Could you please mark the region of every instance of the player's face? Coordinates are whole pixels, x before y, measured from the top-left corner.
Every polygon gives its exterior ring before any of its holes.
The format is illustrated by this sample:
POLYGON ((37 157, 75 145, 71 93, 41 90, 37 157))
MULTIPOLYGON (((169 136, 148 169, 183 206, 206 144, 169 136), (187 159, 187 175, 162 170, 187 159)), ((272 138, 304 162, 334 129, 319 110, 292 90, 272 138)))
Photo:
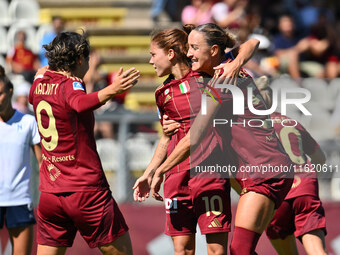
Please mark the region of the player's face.
POLYGON ((150 46, 150 51, 151 57, 149 61, 150 64, 153 65, 154 68, 158 77, 162 77, 171 73, 171 66, 172 66, 168 56, 164 50, 157 45, 157 43, 153 42, 152 42, 150 46))
POLYGON ((75 75, 77 77, 83 79, 89 68, 89 58, 87 58, 81 57, 79 66, 77 68, 75 75))
POLYGON ((191 60, 192 62, 192 70, 202 72, 211 73, 211 70, 213 70, 211 66, 212 61, 211 52, 211 48, 206 41, 203 34, 197 31, 193 31, 189 34, 188 39, 189 49, 187 55, 191 60))
POLYGON ((5 84, 2 82, 0 82, 0 112, 4 112, 8 107, 11 103, 11 96, 12 92, 6 89, 5 84))

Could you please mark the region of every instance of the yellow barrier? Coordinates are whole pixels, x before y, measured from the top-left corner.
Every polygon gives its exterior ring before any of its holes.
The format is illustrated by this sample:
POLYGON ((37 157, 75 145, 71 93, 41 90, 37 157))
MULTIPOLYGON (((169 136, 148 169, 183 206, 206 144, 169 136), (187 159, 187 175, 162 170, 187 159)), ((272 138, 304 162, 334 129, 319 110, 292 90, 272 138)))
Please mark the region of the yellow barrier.
POLYGON ((118 23, 122 21, 125 17, 127 13, 127 8, 105 8, 99 7, 101 8, 44 8, 40 9, 40 24, 50 23, 53 16, 59 16, 63 18, 67 23, 78 22, 82 21, 97 22, 101 24, 111 24, 114 22, 118 23))

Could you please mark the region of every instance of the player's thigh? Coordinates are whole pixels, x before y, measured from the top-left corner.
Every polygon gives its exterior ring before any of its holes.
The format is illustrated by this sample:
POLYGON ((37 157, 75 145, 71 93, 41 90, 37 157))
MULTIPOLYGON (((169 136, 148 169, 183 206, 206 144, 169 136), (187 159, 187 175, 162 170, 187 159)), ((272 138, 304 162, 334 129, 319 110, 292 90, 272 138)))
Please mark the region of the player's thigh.
POLYGON ((33 239, 33 225, 29 225, 29 226, 10 228, 8 230, 11 242, 12 242, 13 250, 13 255, 18 255, 25 254, 29 255, 31 254, 33 239))
POLYGON ((191 255, 195 254, 195 234, 191 234, 189 235, 183 235, 171 236, 173 241, 174 247, 175 255, 191 255))
POLYGON ((99 247, 113 242, 128 231, 128 227, 122 214, 117 204, 113 198, 110 190, 103 190, 105 191, 89 192, 76 192, 69 198, 67 211, 79 232, 91 248, 99 247), (71 206, 73 201, 77 206, 71 206))
POLYGON ((275 205, 273 201, 265 195, 250 191, 241 196, 238 203, 235 219, 235 226, 244 228, 261 234, 269 223, 272 218, 274 213, 274 209, 275 205))
POLYGON ((230 185, 229 180, 221 178, 204 178, 196 177, 191 179, 189 183, 192 195, 192 199, 195 213, 202 234, 223 233, 230 232, 231 224, 231 216, 230 193, 230 185))
POLYGON ((67 248, 65 247, 56 247, 45 245, 38 244, 37 251, 37 255, 64 255, 66 251, 67 248))
POLYGON ((106 255, 132 255, 132 247, 129 232, 126 232, 126 233, 119 237, 114 241, 108 244, 104 245, 98 247, 103 254, 106 255))
POLYGON ((165 234, 171 236, 183 236, 190 235, 196 233, 197 220, 192 202, 191 191, 188 184, 190 177, 189 171, 182 171, 184 172, 175 173, 171 174, 165 178, 164 185, 164 199, 166 214, 166 221, 165 234))

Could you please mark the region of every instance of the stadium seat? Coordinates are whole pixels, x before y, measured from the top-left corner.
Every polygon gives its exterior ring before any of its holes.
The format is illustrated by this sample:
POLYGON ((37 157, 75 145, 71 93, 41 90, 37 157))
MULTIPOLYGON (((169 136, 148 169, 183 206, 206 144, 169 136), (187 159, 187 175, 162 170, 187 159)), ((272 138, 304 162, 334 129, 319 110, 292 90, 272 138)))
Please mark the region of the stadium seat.
POLYGON ((40 9, 39 15, 41 24, 46 24, 51 22, 53 16, 57 15, 61 17, 66 21, 67 25, 79 26, 85 24, 90 26, 93 25, 99 25, 103 27, 109 27, 113 25, 118 25, 122 22, 124 17, 126 16, 127 10, 126 8, 115 8, 109 7, 105 8, 101 7, 95 8, 44 8, 40 9))
POLYGON ((10 24, 11 22, 10 23, 10 18, 8 14, 8 2, 5 0, 0 0, 0 26, 6 26, 10 24))
POLYGON ((15 37, 17 32, 21 30, 25 31, 26 35, 26 46, 30 49, 36 54, 39 46, 40 45, 36 45, 36 32, 33 26, 29 24, 22 22, 18 22, 20 23, 16 23, 12 24, 8 31, 7 36, 8 49, 11 49, 15 44, 15 37))
POLYGON ((312 104, 312 103, 308 105, 308 109, 311 113, 313 115, 309 116, 301 115, 301 124, 303 124, 305 128, 309 131, 314 138, 318 141, 329 139, 333 137, 333 132, 329 124, 331 119, 331 115, 329 111, 321 107, 317 104, 312 104))
POLYGON ((38 24, 39 10, 40 8, 38 2, 34 0, 28 0, 24 1, 20 0, 12 0, 9 5, 8 11, 10 19, 14 22, 21 22, 21 21, 29 24, 36 25, 38 24))
POLYGON ((5 28, 1 27, 0 28, 0 54, 6 54, 8 50, 7 33, 5 28))
POLYGON ((330 190, 331 188, 331 195, 333 200, 340 201, 340 176, 336 176, 331 179, 330 190))
POLYGON ((5 67, 6 61, 2 54, 0 54, 0 65, 3 67, 5 67))
POLYGON ((340 78, 336 78, 336 79, 331 80, 328 85, 327 92, 327 98, 329 102, 329 110, 334 110, 335 107, 337 102, 338 98, 340 99, 340 78))
POLYGON ((98 154, 99 154, 104 171, 115 171, 119 169, 119 159, 120 149, 120 144, 116 141, 115 140, 106 138, 107 139, 100 139, 96 140, 98 154))
POLYGON ((302 81, 302 87, 308 89, 311 93, 311 98, 307 105, 312 104, 317 104, 325 109, 329 109, 329 102, 328 93, 327 89, 328 85, 324 79, 314 78, 304 78, 302 81))
POLYGON ((127 152, 128 158, 128 165, 130 170, 132 171, 136 171, 145 170, 151 160, 153 155, 152 152, 152 146, 150 142, 145 138, 141 136, 136 135, 136 136, 127 140, 126 145, 127 152))

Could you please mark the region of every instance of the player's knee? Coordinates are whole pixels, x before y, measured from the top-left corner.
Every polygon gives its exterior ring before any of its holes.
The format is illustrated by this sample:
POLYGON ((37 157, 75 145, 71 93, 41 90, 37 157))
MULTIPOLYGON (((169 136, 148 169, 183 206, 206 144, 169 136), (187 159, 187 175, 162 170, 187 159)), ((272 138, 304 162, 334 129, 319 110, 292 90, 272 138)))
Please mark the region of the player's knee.
POLYGON ((174 245, 174 247, 175 255, 190 255, 195 253, 195 247, 192 245, 188 243, 178 242, 177 241, 174 245))
POLYGON ((208 255, 222 255, 227 254, 227 252, 225 248, 220 246, 216 247, 209 247, 208 245, 208 255))

